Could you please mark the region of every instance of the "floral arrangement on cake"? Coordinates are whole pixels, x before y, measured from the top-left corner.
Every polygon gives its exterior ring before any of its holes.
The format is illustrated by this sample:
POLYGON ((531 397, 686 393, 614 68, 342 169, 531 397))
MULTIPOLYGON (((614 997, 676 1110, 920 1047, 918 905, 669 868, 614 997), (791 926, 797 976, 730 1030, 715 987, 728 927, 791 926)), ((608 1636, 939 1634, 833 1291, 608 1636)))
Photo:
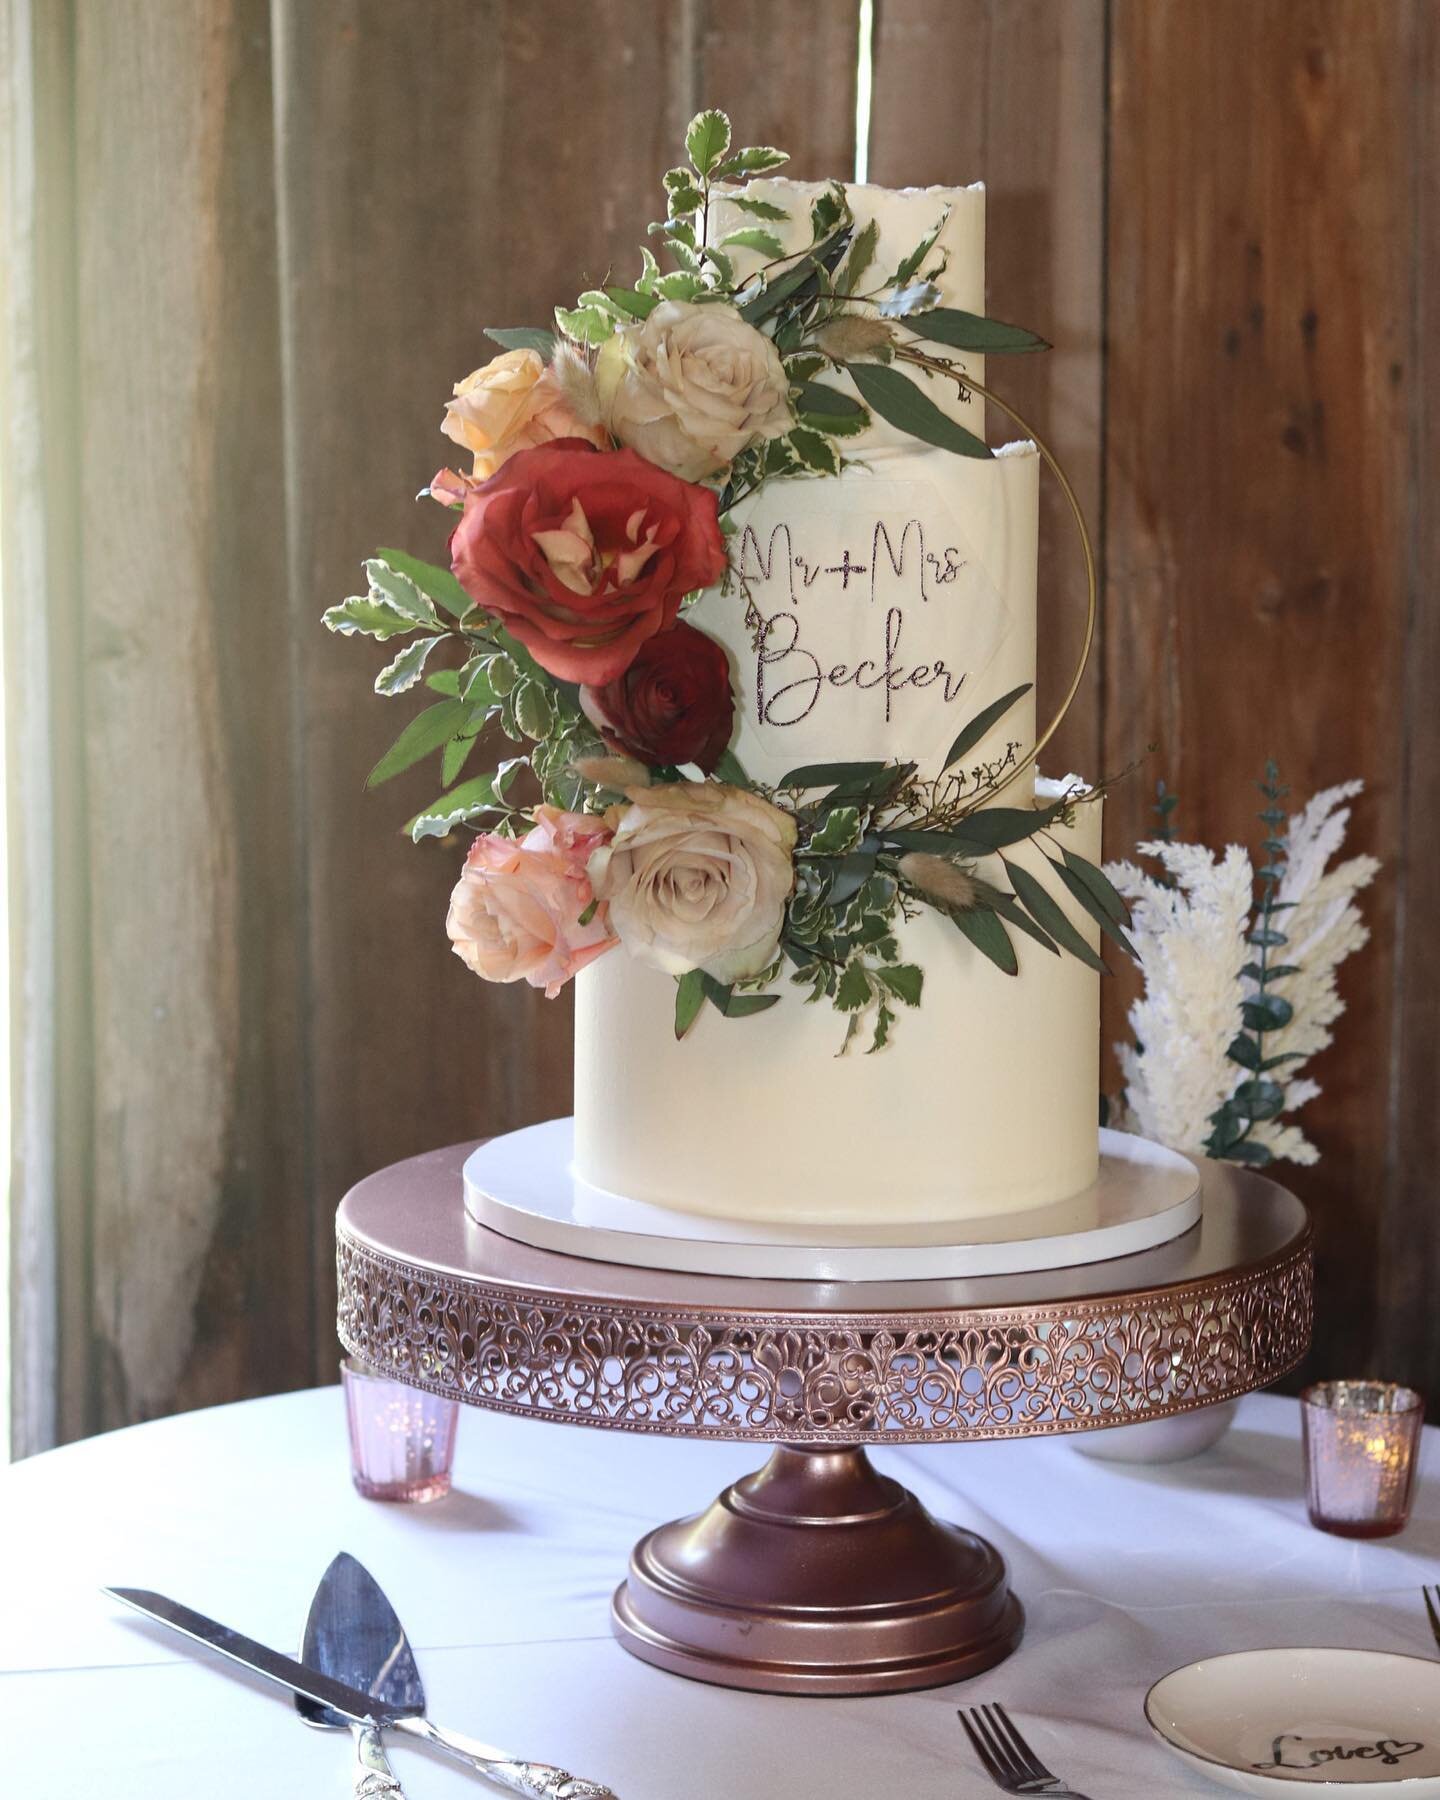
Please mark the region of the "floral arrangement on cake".
POLYGON ((1116 1046, 1126 1086, 1111 1123, 1182 1151, 1263 1167, 1276 1160, 1313 1164, 1319 1153, 1292 1116, 1322 1091, 1303 1067, 1333 1041, 1335 1023, 1345 1009, 1335 980, 1338 965, 1369 940, 1356 897, 1379 873, 1379 861, 1365 854, 1335 864, 1362 781, 1347 782, 1317 794, 1298 813, 1286 816, 1284 788, 1273 761, 1260 784, 1263 862, 1256 869, 1244 847, 1232 844, 1218 857, 1205 846, 1175 842, 1172 823, 1176 797, 1161 786, 1158 798, 1159 832, 1137 850, 1160 865, 1155 875, 1127 862, 1107 865, 1107 873, 1132 906, 1132 934, 1145 989, 1128 1014, 1133 1040, 1116 1046))
POLYGON ((747 184, 788 159, 771 147, 732 148, 728 119, 707 110, 687 130, 688 163, 664 175, 667 217, 649 228, 671 267, 642 246, 636 282, 589 289, 548 328, 490 329, 500 353, 457 386, 442 425, 471 467, 439 470, 424 492, 456 513, 447 569, 389 549, 365 563, 370 588, 324 614, 330 629, 399 645, 374 686, 390 697, 424 686, 432 696, 369 776, 373 786, 438 753, 443 793, 407 825, 414 840, 474 832, 447 917, 455 952, 480 976, 558 991, 580 968, 616 948, 676 978, 676 1037, 709 1005, 734 1018, 775 1006, 781 978, 847 1015, 846 1046, 868 1021, 873 1049, 885 1045, 899 1007, 921 1003, 924 971, 903 959, 896 927, 922 905, 937 909, 1002 972, 1018 972, 1012 932, 1101 968, 1101 959, 1041 879, 1004 857, 1009 846, 1039 838, 1056 887, 1122 944, 1127 908, 1104 874, 1054 835, 1092 794, 1077 784, 1043 807, 995 806, 1004 766, 965 761, 1029 686, 1009 692, 964 725, 938 778, 922 778, 914 763, 865 761, 799 766, 770 786, 749 778, 731 748, 736 712, 726 651, 684 616, 703 589, 740 582, 728 548, 735 507, 770 481, 838 476, 847 444, 876 414, 922 443, 974 458, 992 453, 923 391, 934 380, 974 387, 948 351, 1025 352, 1047 348, 1032 332, 938 304, 943 219, 891 270, 877 266, 877 226, 856 227, 842 185, 832 184, 811 206, 809 246, 787 254, 771 227, 790 214, 747 184), (483 733, 495 725, 517 751, 481 774, 466 773, 483 733), (720 195, 747 222, 712 241, 712 208, 720 195), (732 253, 742 248, 766 259, 739 281, 732 253), (836 370, 852 378, 853 395, 824 378, 836 370))

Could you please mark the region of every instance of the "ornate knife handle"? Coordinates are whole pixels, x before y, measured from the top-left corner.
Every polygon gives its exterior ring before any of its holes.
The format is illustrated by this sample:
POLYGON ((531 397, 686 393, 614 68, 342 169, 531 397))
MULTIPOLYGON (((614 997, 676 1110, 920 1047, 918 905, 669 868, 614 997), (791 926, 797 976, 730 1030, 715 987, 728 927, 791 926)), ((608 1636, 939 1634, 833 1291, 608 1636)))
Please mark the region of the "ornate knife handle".
POLYGON ((527 1800, 618 1800, 610 1788, 575 1776, 556 1766, 517 1759, 494 1747, 444 1729, 423 1718, 411 1717, 395 1721, 396 1727, 422 1737, 500 1787, 527 1800))
POLYGON ((384 1750, 380 1732, 372 1726, 356 1724, 352 1727, 356 1756, 353 1790, 354 1800, 404 1800, 402 1785, 392 1770, 384 1750))

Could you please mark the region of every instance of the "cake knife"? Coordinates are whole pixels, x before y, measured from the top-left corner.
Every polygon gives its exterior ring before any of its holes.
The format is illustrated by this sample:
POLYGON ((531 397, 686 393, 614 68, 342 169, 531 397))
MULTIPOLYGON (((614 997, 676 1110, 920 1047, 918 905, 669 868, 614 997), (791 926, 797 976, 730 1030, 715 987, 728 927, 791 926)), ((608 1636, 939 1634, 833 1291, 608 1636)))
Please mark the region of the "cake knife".
POLYGON ((149 1590, 114 1587, 101 1590, 118 1601, 277 1684, 358 1724, 405 1732, 435 1745, 496 1785, 527 1800, 618 1800, 611 1790, 548 1764, 527 1762, 494 1747, 438 1727, 423 1716, 423 1692, 417 1708, 388 1705, 363 1691, 287 1656, 173 1600, 149 1590))

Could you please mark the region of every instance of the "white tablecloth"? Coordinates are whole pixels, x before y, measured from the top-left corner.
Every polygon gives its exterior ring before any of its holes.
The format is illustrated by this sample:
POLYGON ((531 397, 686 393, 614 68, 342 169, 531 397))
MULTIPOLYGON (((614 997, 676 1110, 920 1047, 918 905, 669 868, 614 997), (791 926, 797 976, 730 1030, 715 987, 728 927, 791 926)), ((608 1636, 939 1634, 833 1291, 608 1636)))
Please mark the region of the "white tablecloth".
MULTIPOLYGON (((351 1489, 338 1388, 213 1409, 105 1436, 0 1471, 0 1688, 4 1792, 39 1800, 341 1800, 349 1793, 349 1739, 302 1728, 284 1697, 224 1665, 201 1662, 97 1593, 102 1582, 156 1588, 278 1647, 297 1643, 314 1584, 337 1549, 359 1555, 390 1594, 415 1644, 435 1720, 609 1782, 624 1800, 953 1800, 995 1792, 973 1766, 955 1718, 956 1704, 999 1699, 1018 1715, 1047 1761, 1097 1800, 1217 1793, 1152 1742, 1139 1707, 1156 1676, 1207 1652, 1275 1644, 1341 1644, 1430 1653, 1418 1590, 1440 1562, 1440 1481, 1422 1482, 1410 1530, 1391 1542, 1357 1545, 1314 1532, 1305 1519, 1296 1403, 1254 1396, 1221 1446, 1192 1462, 1155 1469, 1095 1462, 1054 1441, 874 1451, 876 1464, 905 1481, 936 1514, 978 1529, 1002 1547, 1029 1615, 1027 1638, 1013 1659, 969 1684, 888 1699, 814 1700, 745 1695, 689 1682, 635 1662, 609 1638, 606 1605, 633 1541, 654 1522, 695 1509, 764 1456, 763 1447, 682 1442, 463 1413, 452 1498, 422 1509, 364 1503, 351 1489)), ((440 1800, 492 1791, 428 1751, 397 1740, 393 1759, 411 1800, 440 1800)))

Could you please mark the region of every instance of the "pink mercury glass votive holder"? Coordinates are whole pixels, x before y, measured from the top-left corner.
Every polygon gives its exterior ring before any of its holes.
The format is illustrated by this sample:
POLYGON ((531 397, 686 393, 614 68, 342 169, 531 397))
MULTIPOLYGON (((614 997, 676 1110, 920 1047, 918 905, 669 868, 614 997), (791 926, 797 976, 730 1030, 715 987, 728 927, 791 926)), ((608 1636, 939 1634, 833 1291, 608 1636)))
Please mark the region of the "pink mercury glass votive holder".
POLYGON ((1413 1389, 1388 1383, 1361 1381, 1338 1381, 1315 1384, 1302 1392, 1302 1420, 1308 1471, 1308 1510, 1313 1526, 1340 1536, 1368 1539, 1390 1536, 1403 1530, 1409 1516, 1424 1413, 1424 1397, 1413 1389))
POLYGON ((459 1404, 407 1386, 346 1357, 340 1364, 346 1405, 354 1486, 364 1497, 378 1500, 423 1503, 442 1498, 450 1491, 459 1404))

